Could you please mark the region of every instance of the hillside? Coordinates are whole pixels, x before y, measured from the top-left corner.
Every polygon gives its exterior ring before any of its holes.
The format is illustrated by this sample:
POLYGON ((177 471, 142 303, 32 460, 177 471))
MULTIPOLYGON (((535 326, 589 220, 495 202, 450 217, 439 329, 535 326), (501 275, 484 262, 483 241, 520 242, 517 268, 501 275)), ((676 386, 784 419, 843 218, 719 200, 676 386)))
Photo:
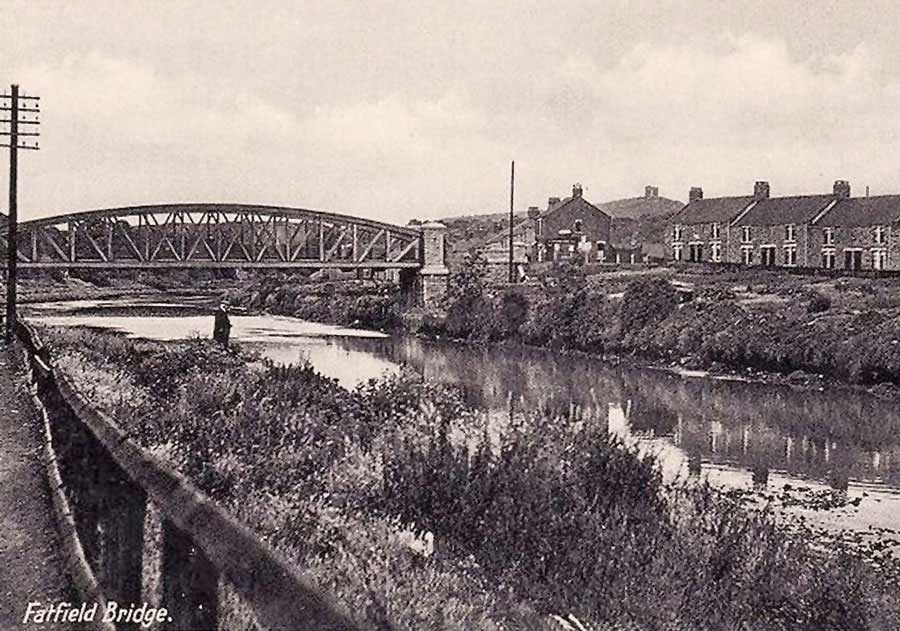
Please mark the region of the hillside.
MULTIPOLYGON (((662 242, 664 226, 667 218, 683 207, 683 202, 662 197, 636 197, 609 201, 596 204, 599 208, 613 217, 611 239, 613 243, 646 242, 662 242)), ((452 253, 465 252, 474 247, 481 247, 489 238, 509 228, 508 213, 497 213, 477 214, 449 217, 441 220, 448 228, 448 237, 452 253)), ((520 223, 528 217, 526 212, 514 213, 515 223, 520 223)))

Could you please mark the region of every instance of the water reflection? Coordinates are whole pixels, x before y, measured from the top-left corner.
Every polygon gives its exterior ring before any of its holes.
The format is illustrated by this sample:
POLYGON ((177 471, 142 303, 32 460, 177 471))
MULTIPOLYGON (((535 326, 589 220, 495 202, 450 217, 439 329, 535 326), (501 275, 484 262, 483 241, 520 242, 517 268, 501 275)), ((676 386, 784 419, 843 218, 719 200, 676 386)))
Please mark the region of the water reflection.
POLYGON ((848 480, 900 488, 900 414, 891 402, 849 390, 818 391, 787 386, 701 378, 687 378, 661 371, 610 367, 594 358, 564 356, 522 348, 487 349, 408 338, 374 339, 335 339, 331 343, 362 353, 409 365, 428 380, 459 384, 469 405, 507 415, 512 405, 521 410, 534 410, 565 419, 587 416, 605 421, 611 431, 646 440, 665 438, 689 459, 752 470, 768 470, 845 487, 848 480))
MULTIPOLYGON (((848 525, 899 527, 900 481, 900 413, 893 404, 864 393, 841 389, 820 391, 783 386, 674 375, 663 371, 615 367, 593 357, 565 356, 526 348, 485 348, 351 330, 271 316, 235 316, 232 337, 281 362, 308 360, 321 372, 335 378, 348 387, 371 378, 396 372, 404 363, 430 381, 457 384, 468 404, 504 421, 518 411, 535 411, 564 420, 589 419, 657 454, 667 477, 701 472, 716 484, 747 485, 754 481, 775 484, 807 482, 813 487, 850 488, 851 495, 875 491, 877 498, 845 519, 848 525)), ((79 324, 112 328, 143 337, 170 339, 209 332, 210 317, 191 314, 183 317, 125 316, 119 303, 113 316, 80 310, 77 315, 48 309, 39 319, 54 324, 79 324)))

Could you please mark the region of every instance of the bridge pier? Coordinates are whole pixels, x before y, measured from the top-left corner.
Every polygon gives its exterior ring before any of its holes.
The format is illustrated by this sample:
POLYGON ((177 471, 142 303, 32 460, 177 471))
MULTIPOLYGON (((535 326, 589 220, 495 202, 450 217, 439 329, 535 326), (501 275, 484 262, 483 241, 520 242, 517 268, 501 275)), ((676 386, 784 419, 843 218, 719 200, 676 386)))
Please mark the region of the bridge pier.
POLYGON ((422 257, 423 267, 417 272, 416 287, 417 302, 424 306, 436 306, 442 301, 447 291, 449 271, 446 265, 446 226, 438 222, 427 222, 421 226, 422 232, 422 257))

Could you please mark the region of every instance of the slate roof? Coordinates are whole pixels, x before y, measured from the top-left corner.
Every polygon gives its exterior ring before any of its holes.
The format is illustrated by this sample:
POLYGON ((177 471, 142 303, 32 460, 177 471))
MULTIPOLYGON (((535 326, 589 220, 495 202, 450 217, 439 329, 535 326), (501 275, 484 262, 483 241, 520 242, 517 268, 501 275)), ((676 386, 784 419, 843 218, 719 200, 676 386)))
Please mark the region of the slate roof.
POLYGON ((900 220, 900 195, 881 195, 883 196, 848 198, 840 200, 833 208, 823 215, 816 225, 841 227, 850 226, 865 226, 886 225, 900 220))
POLYGON ((672 222, 687 225, 694 224, 717 223, 725 224, 730 222, 742 212, 753 200, 753 196, 739 196, 735 197, 721 197, 696 200, 689 203, 672 217, 672 222))
POLYGON ((683 202, 663 197, 657 196, 655 197, 638 197, 621 199, 595 204, 600 209, 615 219, 635 219, 650 216, 670 216, 680 211, 684 206, 683 202))
POLYGON ((790 196, 764 199, 753 205, 734 225, 741 226, 748 225, 761 226, 767 226, 789 224, 801 224, 810 222, 836 198, 832 195, 808 195, 804 196, 790 196))
MULTIPOLYGON (((540 217, 544 218, 554 213, 563 208, 573 201, 579 200, 589 207, 599 213, 611 218, 609 214, 596 205, 589 202, 582 197, 571 196, 563 199, 549 206, 548 209, 541 211, 540 217)), ((509 233, 509 228, 504 229, 491 235, 482 241, 483 245, 487 245, 501 241, 507 238, 509 233)), ((514 224, 513 231, 514 237, 524 235, 530 219, 525 219, 514 224)))
POLYGON ((541 213, 541 217, 546 217, 562 209, 571 203, 581 202, 588 207, 606 216, 611 218, 609 214, 596 205, 579 196, 572 196, 563 199, 552 205, 546 210, 541 213))

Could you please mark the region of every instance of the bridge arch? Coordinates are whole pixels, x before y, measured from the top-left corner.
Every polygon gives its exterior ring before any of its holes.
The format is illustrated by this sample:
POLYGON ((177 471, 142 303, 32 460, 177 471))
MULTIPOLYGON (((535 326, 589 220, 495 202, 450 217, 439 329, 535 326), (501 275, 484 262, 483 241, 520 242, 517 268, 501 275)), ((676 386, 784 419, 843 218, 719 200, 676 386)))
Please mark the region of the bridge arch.
POLYGON ((387 269, 418 268, 422 266, 422 232, 416 228, 402 227, 362 218, 301 208, 240 204, 185 203, 120 207, 64 214, 22 222, 19 226, 18 263, 22 268, 64 268, 83 267, 152 269, 157 268, 352 268, 387 269))
MULTIPOLYGON (((347 215, 293 207, 222 203, 180 203, 130 206, 68 213, 21 222, 18 228, 18 267, 29 269, 101 268, 106 270, 183 268, 314 269, 334 268, 341 269, 398 270, 401 285, 422 304, 438 302, 445 292, 448 273, 445 263, 445 226, 431 222, 418 227, 404 227, 347 215)), ((5 231, 1 231, 0 242, 5 255, 5 231)))

